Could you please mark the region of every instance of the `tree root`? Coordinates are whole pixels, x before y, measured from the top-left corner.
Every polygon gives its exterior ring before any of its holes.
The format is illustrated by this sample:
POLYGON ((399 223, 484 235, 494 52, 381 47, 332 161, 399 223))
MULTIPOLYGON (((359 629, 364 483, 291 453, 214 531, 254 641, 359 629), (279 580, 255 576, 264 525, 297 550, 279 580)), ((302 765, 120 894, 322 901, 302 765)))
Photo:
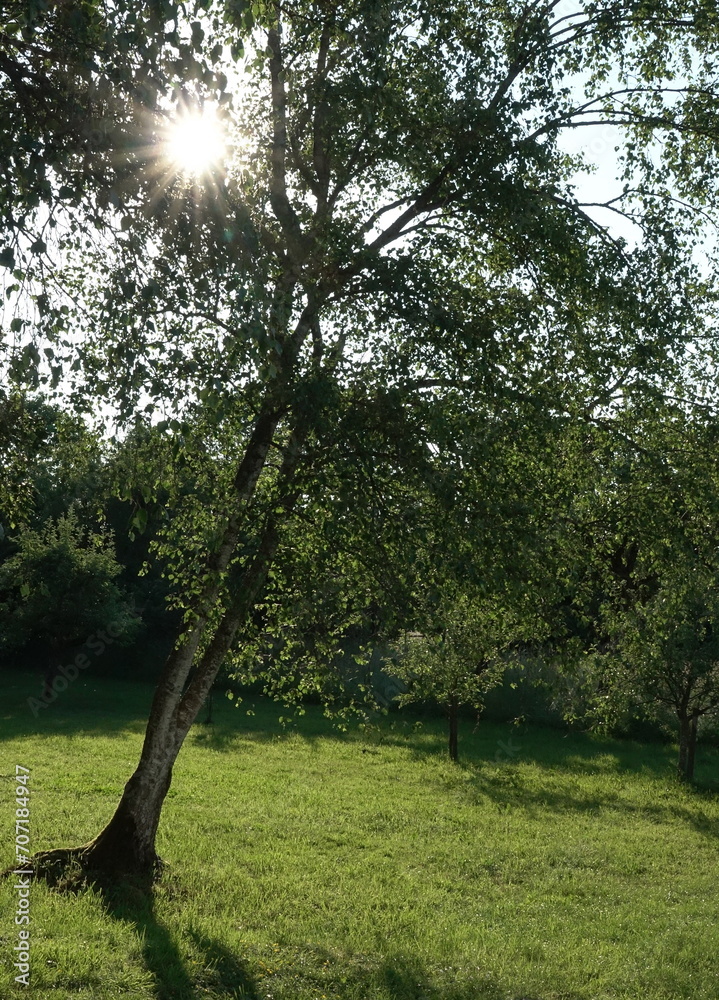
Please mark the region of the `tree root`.
POLYGON ((20 871, 34 879, 41 879, 53 887, 71 889, 87 882, 88 869, 83 863, 83 855, 88 845, 73 848, 62 848, 39 852, 23 861, 0 873, 0 877, 8 877, 20 871))
POLYGON ((130 883, 146 892, 165 867, 159 857, 151 871, 138 870, 128 871, 107 870, 93 862, 93 851, 95 841, 80 846, 71 848, 60 848, 39 852, 20 863, 0 872, 0 878, 12 877, 19 871, 30 878, 44 881, 47 885, 60 891, 76 892, 89 887, 104 889, 115 887, 120 883, 130 883))

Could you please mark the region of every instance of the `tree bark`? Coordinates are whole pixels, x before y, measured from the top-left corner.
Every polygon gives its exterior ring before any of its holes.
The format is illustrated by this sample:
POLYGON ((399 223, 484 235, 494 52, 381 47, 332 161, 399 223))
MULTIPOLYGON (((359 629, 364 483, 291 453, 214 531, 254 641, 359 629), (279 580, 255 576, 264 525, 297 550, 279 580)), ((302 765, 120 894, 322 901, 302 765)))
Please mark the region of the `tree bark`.
POLYGON ((458 702, 455 695, 450 695, 448 703, 448 746, 450 759, 456 762, 458 759, 458 702))
MULTIPOLYGON (((206 651, 201 658, 185 691, 178 684, 179 674, 187 675, 184 656, 171 655, 168 665, 170 676, 158 688, 148 724, 140 762, 127 784, 117 808, 109 823, 96 838, 82 849, 79 858, 86 869, 112 876, 137 873, 148 875, 155 873, 161 863, 154 846, 162 808, 170 785, 173 766, 188 732, 208 694, 238 630, 254 605, 265 582, 277 547, 279 534, 273 523, 266 530, 258 554, 243 576, 236 599, 225 613, 206 651)), ((177 653, 185 652, 181 646, 177 653)))
POLYGON ((155 848, 156 836, 163 804, 171 783, 172 769, 177 752, 169 745, 163 753, 156 752, 154 757, 141 763, 127 783, 112 819, 96 838, 83 848, 79 858, 86 869, 112 877, 137 873, 153 875, 161 863, 155 848))
POLYGON ((696 716, 692 716, 690 721, 689 734, 689 742, 687 754, 686 768, 686 772, 685 776, 687 781, 692 781, 694 777, 695 757, 696 753, 697 731, 698 720, 696 716))
POLYGON ((680 781, 693 781, 697 736, 697 727, 698 721, 697 716, 681 715, 679 719, 680 730, 679 735, 679 756, 677 768, 677 774, 680 781))

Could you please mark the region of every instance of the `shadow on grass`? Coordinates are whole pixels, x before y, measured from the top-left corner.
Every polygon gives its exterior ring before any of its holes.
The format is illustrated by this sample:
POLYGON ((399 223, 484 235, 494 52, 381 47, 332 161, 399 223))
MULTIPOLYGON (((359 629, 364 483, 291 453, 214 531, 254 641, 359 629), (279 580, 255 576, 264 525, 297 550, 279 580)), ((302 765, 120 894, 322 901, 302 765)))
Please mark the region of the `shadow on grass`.
POLYGON ((706 837, 719 840, 719 820, 707 815, 702 806, 716 803, 719 784, 705 776, 717 768, 717 751, 706 747, 698 784, 681 786, 675 776, 675 752, 671 747, 615 741, 594 741, 580 733, 566 736, 566 749, 563 754, 557 745, 564 740, 556 734, 549 747, 537 745, 537 730, 530 733, 516 738, 517 755, 511 760, 494 761, 465 759, 457 768, 456 787, 475 805, 491 802, 504 815, 514 811, 525 816, 539 816, 548 810, 563 813, 611 814, 615 810, 625 815, 636 815, 657 823, 680 821, 706 837), (651 801, 632 801, 625 791, 629 776, 647 776, 651 782, 651 801), (517 766, 520 762, 537 764, 541 770, 527 771, 517 766), (591 784, 583 780, 593 775, 606 779, 591 784))
MULTIPOLYGON (((677 749, 669 743, 643 743, 636 740, 614 738, 535 725, 514 726, 510 723, 475 722, 465 719, 461 725, 459 769, 485 773, 488 765, 500 768, 495 781, 503 790, 506 786, 506 772, 513 773, 515 764, 531 762, 552 775, 579 778, 594 775, 611 775, 619 779, 623 776, 641 775, 664 780, 669 787, 677 787, 676 776, 677 749)), ((390 732, 383 732, 376 745, 406 746, 417 759, 446 753, 442 724, 437 720, 425 727, 422 735, 410 735, 411 727, 398 722, 390 732)), ((697 765, 694 783, 684 787, 694 796, 713 802, 719 792, 718 766, 719 751, 716 747, 700 743, 697 750, 697 765)), ((570 793, 565 799, 569 803, 575 799, 570 793)))
POLYGON ((404 959, 384 961, 380 969, 380 978, 387 997, 393 1000, 447 1000, 503 1000, 508 995, 488 976, 484 982, 470 981, 462 983, 447 981, 449 977, 445 976, 445 981, 435 982, 420 968, 404 959))
MULTIPOLYGON (((431 968, 405 955, 386 955, 380 958, 367 955, 340 954, 315 946, 307 946, 296 955, 297 967, 310 966, 311 994, 315 995, 337 997, 359 997, 376 996, 388 1000, 543 1000, 539 996, 516 990, 509 992, 489 970, 467 969, 438 965, 431 968)), ((568 1000, 579 1000, 572 994, 562 994, 568 1000)), ((306 985, 302 995, 310 993, 306 985)))
POLYGON ((0 671, 0 740, 61 736, 98 736, 123 738, 129 733, 143 733, 154 691, 150 685, 97 678, 83 674, 45 706, 40 699, 43 687, 41 673, 4 670, 0 671))
POLYGON ((222 943, 191 931, 191 937, 201 957, 197 965, 198 971, 191 976, 173 935, 155 915, 153 888, 124 883, 110 888, 97 886, 105 911, 110 917, 134 925, 141 942, 143 957, 147 969, 155 979, 157 1000, 194 1000, 227 997, 259 1000, 259 996, 245 965, 222 943))
MULTIPOLYGON (((248 971, 248 965, 222 942, 190 928, 189 935, 200 958, 191 976, 173 934, 155 915, 152 887, 125 884, 108 888, 97 887, 107 916, 133 925, 141 942, 144 963, 154 979, 156 1000, 259 1000, 272 994, 265 992, 270 983, 259 984, 248 971)), ((508 993, 489 972, 469 974, 462 970, 446 967, 430 970, 404 956, 386 956, 378 959, 370 956, 339 955, 313 945, 305 945, 295 955, 299 986, 304 995, 309 989, 322 995, 381 996, 389 1000, 507 1000, 508 993)), ((524 993, 511 993, 512 1000, 542 1000, 524 993)))
MULTIPOLYGON (((676 749, 667 745, 605 738, 535 726, 520 726, 465 718, 461 721, 459 766, 456 772, 458 785, 479 804, 484 799, 492 800, 502 809, 573 811, 589 812, 610 808, 641 812, 661 822, 673 817, 688 823, 705 836, 719 838, 719 824, 704 814, 701 802, 715 802, 719 786, 716 776, 719 755, 714 747, 699 746, 696 784, 686 791, 694 800, 683 805, 675 791, 676 749), (622 793, 622 776, 643 775, 662 783, 654 805, 633 806, 622 793), (596 775, 613 778, 610 788, 594 791, 574 780, 596 775), (528 775, 514 766, 518 763, 535 763, 544 773, 528 775)), ((308 705, 306 713, 283 727, 278 717, 289 712, 270 700, 251 695, 238 708, 216 691, 211 726, 200 720, 192 729, 187 744, 222 752, 233 752, 246 743, 261 744, 294 736, 315 747, 320 740, 342 741, 379 766, 392 766, 394 757, 384 751, 399 747, 421 762, 446 756, 445 726, 441 718, 404 713, 381 717, 364 732, 353 726, 349 733, 339 733, 319 706, 308 705)), ((96 735, 122 737, 143 732, 153 690, 152 685, 82 676, 34 719, 26 700, 36 690, 36 677, 4 670, 0 676, 3 693, 0 739, 96 735)), ((454 780, 445 773, 441 783, 454 780)))
MULTIPOLYGON (((4 667, 0 672, 0 741, 27 738, 65 736, 98 736, 123 738, 129 734, 144 734, 154 690, 153 684, 82 674, 45 707, 39 707, 42 684, 42 672, 10 670, 4 667)), ((318 706, 309 706, 306 715, 291 719, 287 726, 278 721, 292 712, 267 698, 248 697, 238 708, 221 693, 215 692, 212 724, 205 724, 206 710, 202 708, 189 737, 189 743, 221 752, 236 748, 239 741, 267 742, 295 734, 310 742, 319 738, 339 738, 340 734, 318 706)))

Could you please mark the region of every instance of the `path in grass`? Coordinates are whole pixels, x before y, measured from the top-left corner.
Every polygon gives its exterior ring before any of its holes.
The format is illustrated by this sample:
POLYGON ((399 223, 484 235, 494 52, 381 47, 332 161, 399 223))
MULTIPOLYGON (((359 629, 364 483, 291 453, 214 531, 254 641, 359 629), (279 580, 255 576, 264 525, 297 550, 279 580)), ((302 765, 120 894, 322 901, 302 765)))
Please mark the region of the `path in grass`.
MULTIPOLYGON (((38 885, 32 888, 32 988, 14 987, 11 952, 16 940, 13 889, 6 883, 0 891, 0 996, 90 1000, 246 997, 256 1000, 601 1000, 605 998, 715 1000, 719 995, 717 870, 719 807, 715 793, 677 788, 672 778, 672 748, 602 741, 550 731, 483 724, 462 736, 463 763, 455 767, 444 758, 441 723, 387 722, 379 732, 338 734, 312 709, 294 731, 282 733, 274 706, 259 702, 253 717, 222 703, 214 726, 196 725, 177 764, 160 834, 159 850, 170 865, 150 906, 132 889, 108 900, 93 892, 67 897, 38 885)), ((24 706, 28 684, 17 675, 3 675, 0 866, 12 860, 14 764, 31 768, 33 849, 87 841, 108 817, 137 758, 150 689, 139 685, 79 680, 36 722, 24 706)), ((698 778, 708 782, 718 756, 703 750, 698 778)))

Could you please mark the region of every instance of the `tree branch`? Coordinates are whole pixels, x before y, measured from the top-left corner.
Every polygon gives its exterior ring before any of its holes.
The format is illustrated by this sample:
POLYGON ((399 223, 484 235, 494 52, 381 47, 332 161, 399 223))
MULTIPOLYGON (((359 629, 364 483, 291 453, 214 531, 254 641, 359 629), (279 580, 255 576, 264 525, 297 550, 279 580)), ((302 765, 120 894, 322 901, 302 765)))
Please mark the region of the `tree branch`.
POLYGON ((270 68, 273 132, 271 155, 270 201, 274 213, 283 231, 296 262, 305 256, 304 240, 299 221, 292 207, 287 194, 286 171, 287 130, 286 121, 286 97, 284 81, 281 39, 280 4, 275 4, 276 18, 274 25, 268 30, 268 46, 271 54, 269 64, 270 68))

